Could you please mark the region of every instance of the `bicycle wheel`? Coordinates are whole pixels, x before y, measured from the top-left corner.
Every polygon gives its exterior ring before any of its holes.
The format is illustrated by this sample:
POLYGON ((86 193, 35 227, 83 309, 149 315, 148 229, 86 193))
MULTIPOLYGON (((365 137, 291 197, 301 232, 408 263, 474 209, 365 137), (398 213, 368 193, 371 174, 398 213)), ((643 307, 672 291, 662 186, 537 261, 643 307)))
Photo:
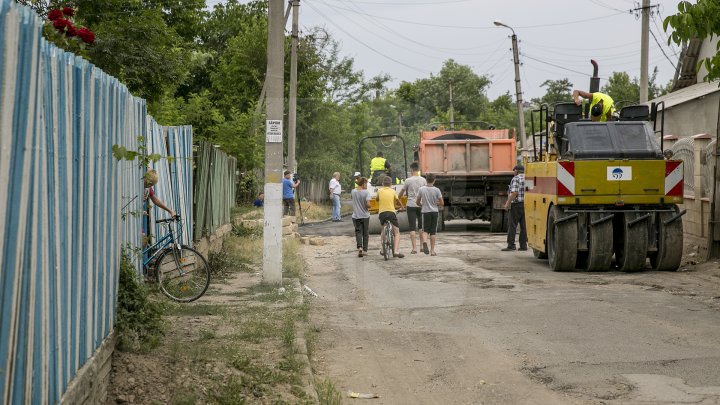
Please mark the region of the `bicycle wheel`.
POLYGON ((170 298, 179 302, 191 302, 201 297, 208 288, 210 280, 210 271, 206 259, 196 250, 188 246, 182 245, 179 250, 175 247, 169 249, 161 255, 157 262, 156 266, 157 280, 162 292, 170 298))
POLYGON ((385 226, 383 231, 385 235, 385 241, 383 245, 383 255, 385 260, 389 260, 393 253, 393 235, 392 226, 388 221, 385 226))

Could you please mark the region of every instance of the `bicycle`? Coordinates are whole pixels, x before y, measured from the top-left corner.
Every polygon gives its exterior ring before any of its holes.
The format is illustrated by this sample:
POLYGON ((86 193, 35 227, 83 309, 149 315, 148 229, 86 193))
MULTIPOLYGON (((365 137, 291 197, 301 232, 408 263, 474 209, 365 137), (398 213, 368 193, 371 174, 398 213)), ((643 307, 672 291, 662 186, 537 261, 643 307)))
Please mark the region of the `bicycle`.
POLYGON ((206 291, 210 282, 210 270, 206 259, 194 248, 181 244, 182 236, 182 225, 180 215, 171 218, 156 220, 156 224, 161 224, 166 227, 167 233, 155 243, 142 251, 143 255, 143 269, 147 280, 157 282, 162 292, 169 298, 178 302, 192 302, 201 297, 206 291))
POLYGON ((383 256, 386 261, 393 255, 394 237, 394 232, 392 224, 390 220, 386 221, 382 231, 385 238, 382 246, 383 252, 383 256))

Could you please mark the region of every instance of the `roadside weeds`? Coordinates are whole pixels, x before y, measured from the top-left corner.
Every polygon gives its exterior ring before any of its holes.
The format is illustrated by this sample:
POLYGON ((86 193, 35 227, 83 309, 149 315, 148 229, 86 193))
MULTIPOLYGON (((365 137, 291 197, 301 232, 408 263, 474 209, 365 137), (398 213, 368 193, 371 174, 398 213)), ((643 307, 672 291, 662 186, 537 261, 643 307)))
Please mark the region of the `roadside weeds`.
POLYGON ((113 359, 111 382, 106 403, 233 404, 257 403, 288 404, 340 404, 340 397, 331 381, 314 381, 308 358, 320 329, 309 326, 310 303, 303 298, 300 279, 306 268, 297 239, 286 239, 284 253, 283 290, 262 283, 262 231, 236 227, 232 235, 226 238, 221 251, 208 257, 212 270, 211 286, 205 296, 190 304, 166 303, 164 311, 164 334, 155 348, 141 352, 116 350, 113 359))

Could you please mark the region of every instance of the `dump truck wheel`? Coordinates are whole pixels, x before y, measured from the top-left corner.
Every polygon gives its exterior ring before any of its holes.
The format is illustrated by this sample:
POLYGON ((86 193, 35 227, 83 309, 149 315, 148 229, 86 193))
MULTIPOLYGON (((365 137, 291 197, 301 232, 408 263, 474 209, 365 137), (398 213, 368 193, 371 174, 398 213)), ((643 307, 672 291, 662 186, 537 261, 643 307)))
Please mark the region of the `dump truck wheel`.
POLYGON ((490 232, 496 233, 503 232, 503 227, 507 232, 507 218, 506 211, 501 209, 493 209, 491 214, 490 227, 490 232))
POLYGON ((557 224, 554 224, 556 220, 561 219, 564 214, 555 206, 553 206, 548 217, 548 223, 547 227, 548 231, 547 242, 549 264, 553 271, 574 271, 577 259, 577 225, 575 220, 571 220, 557 224))
POLYGON ((654 270, 671 271, 676 271, 679 267, 682 259, 683 231, 682 220, 678 219, 667 225, 666 226, 663 222, 669 219, 677 213, 675 212, 661 212, 656 216, 657 238, 658 236, 657 247, 657 252, 649 255, 651 266, 654 270))
MULTIPOLYGON (((590 225, 589 230, 587 259, 585 265, 586 271, 606 271, 610 269, 613 252, 613 221, 610 219, 595 225, 590 225)), ((599 220, 608 215, 601 213, 590 213, 590 224, 594 221, 599 220)))
POLYGON ((627 213, 618 214, 621 218, 616 225, 618 225, 615 249, 616 264, 621 271, 629 272, 643 270, 646 265, 648 242, 648 229, 647 222, 649 219, 643 220, 630 226, 633 221, 646 214, 646 212, 625 212, 627 213))

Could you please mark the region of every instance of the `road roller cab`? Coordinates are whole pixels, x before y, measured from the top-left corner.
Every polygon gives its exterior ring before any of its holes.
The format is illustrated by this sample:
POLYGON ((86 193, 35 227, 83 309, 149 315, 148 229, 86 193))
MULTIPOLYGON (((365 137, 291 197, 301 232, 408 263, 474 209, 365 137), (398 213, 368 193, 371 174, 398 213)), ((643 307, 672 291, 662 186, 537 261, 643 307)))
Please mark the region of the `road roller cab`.
POLYGON ((676 205, 683 202, 683 161, 665 159, 657 133, 662 137, 662 130, 656 131, 647 120, 657 115, 645 106, 635 106, 621 114, 619 120, 606 122, 593 122, 583 119, 582 107, 569 103, 560 103, 550 112, 546 105, 535 111, 546 128, 534 134, 535 153, 527 160, 525 178, 525 207, 529 244, 538 258, 548 258, 551 268, 556 271, 571 271, 577 269, 605 271, 615 267, 624 271, 636 271, 649 267, 659 270, 676 270, 680 264, 683 240, 681 212, 676 205))

